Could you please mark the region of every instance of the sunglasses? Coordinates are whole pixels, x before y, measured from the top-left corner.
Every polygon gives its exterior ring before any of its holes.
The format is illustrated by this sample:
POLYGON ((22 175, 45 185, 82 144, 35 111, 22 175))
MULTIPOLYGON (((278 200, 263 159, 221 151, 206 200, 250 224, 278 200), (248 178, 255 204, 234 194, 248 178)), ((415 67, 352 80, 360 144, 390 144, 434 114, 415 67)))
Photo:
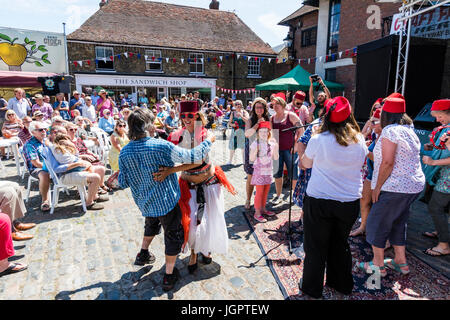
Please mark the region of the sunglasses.
POLYGON ((47 130, 44 128, 40 128, 38 129, 33 130, 35 131, 44 132, 47 130))
POLYGON ((8 117, 13 116, 15 116, 15 114, 9 114, 8 117))
POLYGON ((118 125, 118 127, 126 127, 126 125, 118 125))
POLYGON ((297 106, 300 106, 304 103, 299 102, 301 103, 298 102, 294 104, 297 106))
POLYGON ((73 132, 77 131, 77 129, 73 128, 72 129, 68 129, 68 131, 73 132))
POLYGON ((184 113, 180 115, 180 118, 183 119, 187 118, 191 119, 195 118, 193 117, 198 113, 192 112, 190 113, 184 113))
POLYGON ((107 112, 109 113, 105 113, 105 115, 110 115, 112 113, 107 112))

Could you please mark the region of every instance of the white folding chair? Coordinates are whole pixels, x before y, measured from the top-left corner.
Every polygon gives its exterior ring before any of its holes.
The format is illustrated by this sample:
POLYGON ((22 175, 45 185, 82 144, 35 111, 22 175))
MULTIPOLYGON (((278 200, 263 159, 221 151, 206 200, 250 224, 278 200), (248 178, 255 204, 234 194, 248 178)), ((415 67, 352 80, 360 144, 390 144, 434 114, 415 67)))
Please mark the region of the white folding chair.
POLYGON ((21 156, 24 163, 24 167, 26 168, 22 168, 22 179, 24 178, 25 172, 26 171, 27 171, 29 175, 28 179, 26 196, 25 198, 25 202, 28 202, 29 197, 31 189, 31 183, 34 181, 38 181, 39 183, 39 179, 33 177, 29 171, 27 166, 26 159, 24 153, 23 148, 19 148, 19 152, 21 156))
POLYGON ((105 165, 105 168, 108 161, 109 151, 111 150, 112 146, 110 139, 110 138, 107 134, 107 133, 102 130, 97 130, 96 133, 100 145, 98 149, 99 154, 98 154, 101 160, 105 165))
MULTIPOLYGON (((51 207, 50 214, 53 214, 55 208, 58 202, 60 189, 66 190, 71 186, 61 183, 58 177, 51 166, 49 161, 46 159, 44 159, 45 164, 50 174, 50 176, 53 181, 53 195, 51 198, 51 207)), ((83 211, 87 213, 86 202, 86 193, 85 186, 76 186, 80 195, 80 198, 82 203, 83 211)))
POLYGON ((23 164, 20 170, 21 170, 21 179, 23 180, 25 176, 25 174, 28 170, 27 171, 27 167, 25 159, 23 155, 23 147, 19 147, 19 153, 22 159, 23 164))

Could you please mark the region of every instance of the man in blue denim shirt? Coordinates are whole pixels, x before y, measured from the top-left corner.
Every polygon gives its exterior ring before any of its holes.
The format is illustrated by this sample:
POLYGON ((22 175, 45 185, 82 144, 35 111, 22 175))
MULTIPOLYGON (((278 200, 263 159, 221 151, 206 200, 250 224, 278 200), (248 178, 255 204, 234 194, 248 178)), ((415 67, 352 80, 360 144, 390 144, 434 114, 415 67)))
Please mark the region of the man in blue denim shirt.
POLYGON ((165 140, 152 138, 147 136, 154 130, 153 126, 154 116, 148 109, 137 109, 128 117, 129 134, 130 142, 122 150, 119 157, 119 183, 122 188, 130 187, 133 197, 143 216, 146 217, 144 239, 141 251, 138 255, 137 260, 153 263, 155 259, 154 255, 148 252, 148 248, 154 237, 159 233, 161 225, 164 229, 166 264, 166 271, 163 281, 163 289, 167 291, 173 288, 179 276, 179 271, 174 267, 177 256, 180 252, 184 239, 184 233, 181 221, 181 211, 178 203, 181 193, 176 174, 171 174, 162 183, 154 180, 153 174, 157 172, 161 166, 168 167, 174 167, 176 163, 190 163, 201 162, 209 151, 211 145, 215 140, 214 134, 208 135, 207 139, 195 148, 190 150, 181 148, 165 140))

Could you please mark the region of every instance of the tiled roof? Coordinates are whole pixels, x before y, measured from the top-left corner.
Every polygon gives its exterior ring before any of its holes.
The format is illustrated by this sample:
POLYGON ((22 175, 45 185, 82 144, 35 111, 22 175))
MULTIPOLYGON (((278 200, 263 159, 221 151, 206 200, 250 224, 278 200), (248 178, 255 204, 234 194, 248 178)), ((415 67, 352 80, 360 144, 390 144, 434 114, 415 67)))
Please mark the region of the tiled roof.
POLYGON ((307 5, 303 5, 302 7, 284 19, 277 24, 279 25, 283 25, 288 26, 288 23, 289 21, 306 14, 320 10, 316 7, 307 5))
POLYGON ((67 36, 67 40, 75 40, 132 45, 140 45, 162 47, 246 53, 265 54, 276 55, 272 48, 256 35, 235 13, 224 11, 207 9, 140 0, 111 0, 84 22, 80 28, 67 36))

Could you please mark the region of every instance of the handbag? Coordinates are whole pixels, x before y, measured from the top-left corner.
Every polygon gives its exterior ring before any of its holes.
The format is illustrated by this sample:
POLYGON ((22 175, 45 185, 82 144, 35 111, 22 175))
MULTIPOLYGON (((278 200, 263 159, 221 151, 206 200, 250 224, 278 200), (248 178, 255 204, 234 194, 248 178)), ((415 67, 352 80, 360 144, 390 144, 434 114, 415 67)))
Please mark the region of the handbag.
POLYGON ((105 184, 106 184, 106 186, 112 189, 118 189, 120 188, 118 180, 119 171, 116 171, 108 178, 105 184))

